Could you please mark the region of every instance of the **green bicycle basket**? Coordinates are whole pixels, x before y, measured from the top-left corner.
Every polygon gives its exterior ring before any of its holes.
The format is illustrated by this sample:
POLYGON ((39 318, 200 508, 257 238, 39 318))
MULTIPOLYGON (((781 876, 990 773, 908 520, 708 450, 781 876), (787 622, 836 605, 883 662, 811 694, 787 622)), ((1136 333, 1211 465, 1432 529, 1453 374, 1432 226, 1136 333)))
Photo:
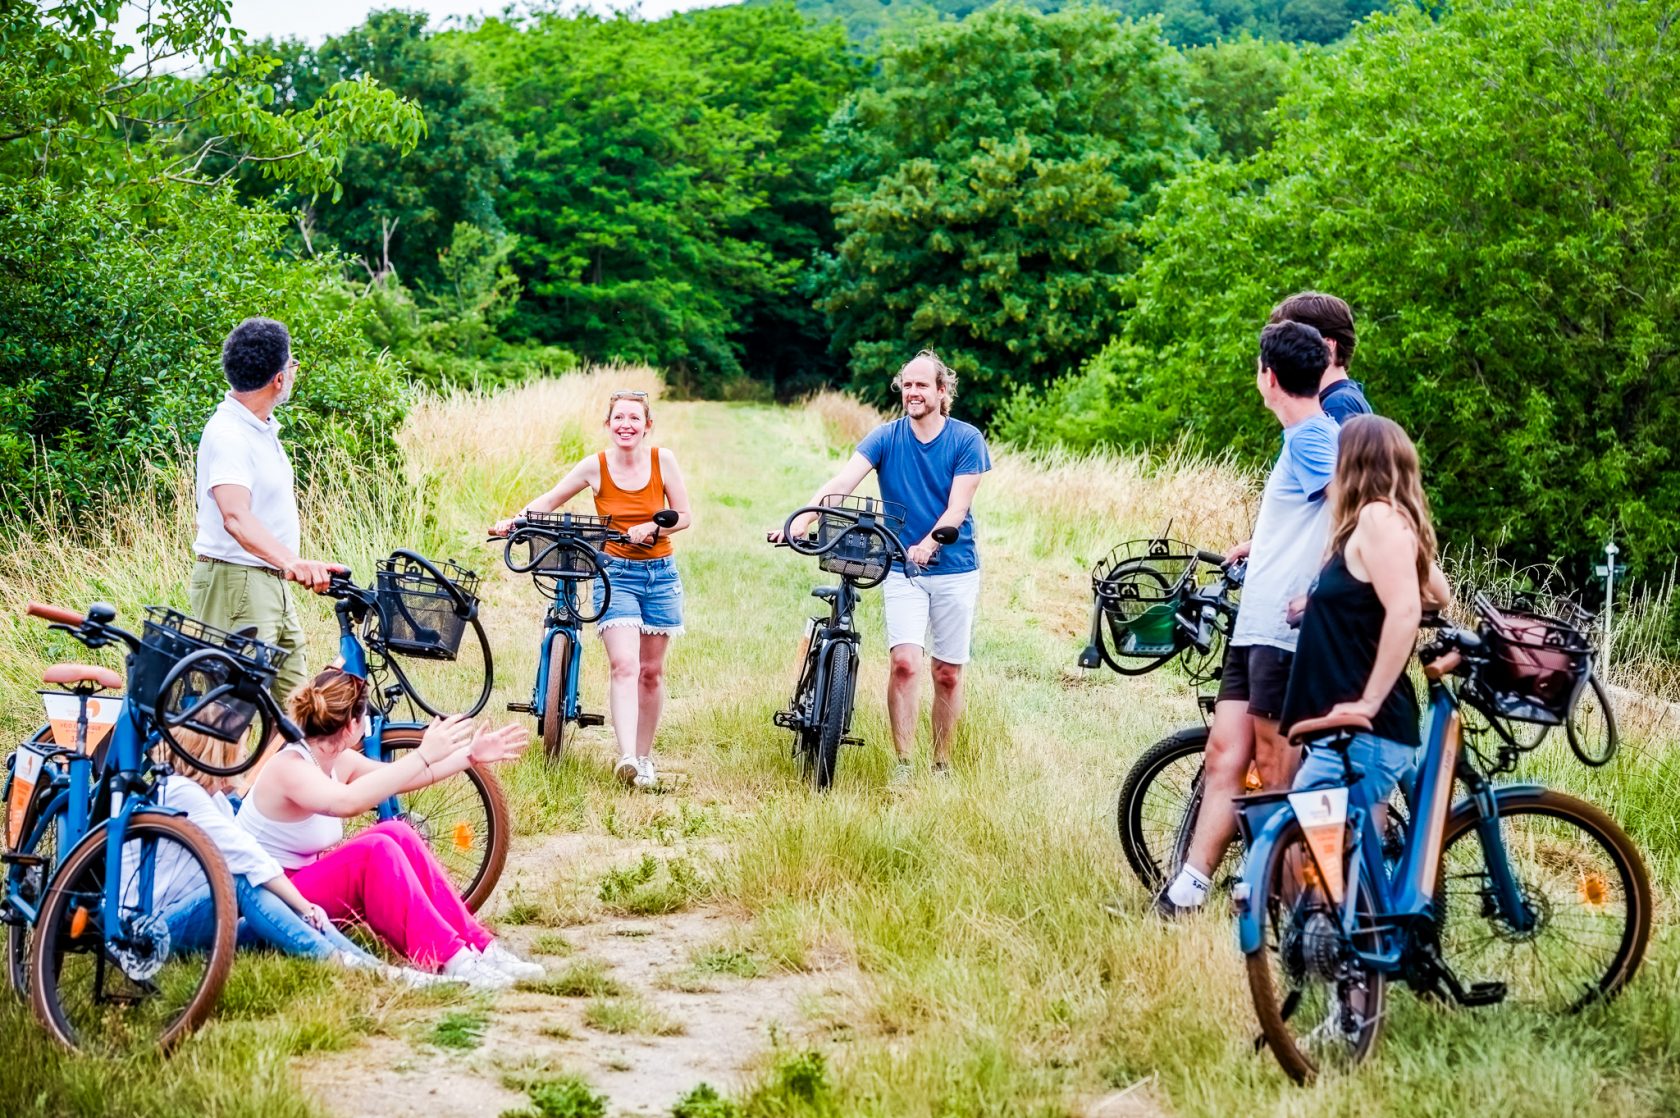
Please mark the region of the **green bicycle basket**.
POLYGON ((1111 651, 1120 656, 1149 659, 1165 658, 1188 647, 1189 639, 1176 617, 1184 596, 1194 589, 1198 561, 1196 549, 1175 540, 1157 538, 1128 541, 1117 546, 1092 572, 1093 591, 1113 639, 1111 651))

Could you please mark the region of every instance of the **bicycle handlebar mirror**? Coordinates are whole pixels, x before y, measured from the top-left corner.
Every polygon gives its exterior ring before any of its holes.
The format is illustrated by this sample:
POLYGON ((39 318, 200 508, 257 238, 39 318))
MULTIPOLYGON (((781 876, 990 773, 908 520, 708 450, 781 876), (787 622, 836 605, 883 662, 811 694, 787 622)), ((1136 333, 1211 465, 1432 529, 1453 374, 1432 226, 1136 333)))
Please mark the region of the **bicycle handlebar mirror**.
POLYGON ((660 528, 667 529, 675 527, 679 521, 681 515, 672 509, 664 509, 654 514, 653 521, 660 528))
POLYGON ((960 533, 960 528, 948 526, 942 526, 935 529, 932 533, 933 540, 940 545, 949 545, 956 542, 960 533))

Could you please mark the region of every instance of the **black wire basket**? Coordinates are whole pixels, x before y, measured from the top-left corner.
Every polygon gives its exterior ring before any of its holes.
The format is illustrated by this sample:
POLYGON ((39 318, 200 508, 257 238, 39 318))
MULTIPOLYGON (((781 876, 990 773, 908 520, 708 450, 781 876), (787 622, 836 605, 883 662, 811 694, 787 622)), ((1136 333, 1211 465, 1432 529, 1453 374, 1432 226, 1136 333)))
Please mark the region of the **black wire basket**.
POLYGON ((140 644, 129 659, 128 698, 131 710, 150 711, 159 709, 159 692, 168 674, 184 658, 203 649, 218 649, 228 657, 205 660, 177 678, 160 708, 170 716, 191 712, 178 726, 222 741, 235 742, 243 736, 258 713, 257 696, 272 685, 289 653, 248 633, 232 633, 207 624, 169 607, 147 606, 140 644), (200 698, 222 686, 231 686, 233 691, 207 704, 200 698))
POLYGON ((1092 570, 1093 594, 1107 621, 1113 638, 1113 653, 1122 656, 1157 658, 1188 647, 1189 636, 1178 622, 1177 613, 1185 596, 1196 588, 1197 550, 1179 541, 1159 538, 1128 541, 1119 545, 1092 570))
POLYGON ((1554 613, 1540 613, 1532 607, 1539 603, 1527 596, 1477 594, 1474 604, 1480 619, 1479 633, 1486 647, 1486 662, 1476 674, 1474 697, 1501 718, 1547 725, 1564 724, 1591 672, 1592 646, 1583 624, 1591 615, 1577 606, 1564 610, 1549 602, 1554 613))
POLYGON ((515 544, 515 553, 524 548, 524 556, 520 563, 531 575, 574 581, 596 578, 600 574, 590 553, 612 530, 609 516, 565 512, 561 513, 526 513, 524 518, 528 526, 542 530, 526 536, 515 544), (576 541, 556 542, 555 536, 570 537, 576 541))
POLYGON ((376 599, 381 622, 383 643, 388 651, 417 659, 454 661, 467 628, 476 613, 479 576, 447 560, 433 564, 462 597, 460 603, 450 589, 419 564, 403 556, 395 555, 379 562, 376 572, 376 599))
POLYGON ((820 570, 865 582, 877 582, 884 579, 896 557, 884 535, 873 528, 878 526, 897 536, 902 529, 903 509, 894 503, 863 497, 848 496, 824 498, 824 510, 817 515, 812 541, 816 550, 833 545, 819 560, 820 570))

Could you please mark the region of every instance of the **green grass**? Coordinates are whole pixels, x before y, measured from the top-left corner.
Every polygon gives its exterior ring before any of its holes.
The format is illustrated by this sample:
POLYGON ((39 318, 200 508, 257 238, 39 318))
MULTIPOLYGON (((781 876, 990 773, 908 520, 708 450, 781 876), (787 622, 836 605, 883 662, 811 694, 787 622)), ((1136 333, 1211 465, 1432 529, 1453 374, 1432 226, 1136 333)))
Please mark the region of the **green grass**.
MULTIPOLYGON (((1137 679, 1075 673, 1071 661, 1084 642, 1089 566, 1114 544, 1176 518, 1174 532, 1208 547, 1227 544, 1252 510, 1252 488, 1228 470, 1184 460, 1148 467, 1122 461, 1031 463, 1003 454, 979 493, 986 581, 953 782, 889 797, 880 594, 866 593, 859 617, 865 641, 854 731, 869 744, 843 753, 835 790, 817 797, 799 783, 785 734, 769 723, 792 687, 793 653, 820 574, 813 563, 756 542, 844 459, 813 414, 756 406, 660 405, 660 440, 681 454, 699 521, 677 541, 690 631, 673 646, 659 752, 673 792, 629 795, 611 781, 601 730, 556 766, 534 754, 500 770, 521 844, 577 830, 625 844, 609 872, 565 862, 522 892, 500 919, 549 926, 608 915, 658 919, 704 906, 739 917, 740 928, 699 951, 664 981, 699 988, 768 972, 856 968, 860 981, 823 1012, 839 1019, 817 1046, 769 1052, 759 1074, 715 1114, 795 1116, 1069 1115, 1127 1087, 1178 1115, 1636 1115, 1680 1112, 1680 950, 1670 900, 1680 879, 1679 763, 1666 743, 1634 740, 1608 769, 1588 773, 1558 736, 1525 759, 1523 773, 1607 805, 1643 846, 1657 890, 1660 927, 1643 972, 1619 1001, 1562 1019, 1509 1009, 1447 1010, 1394 991, 1382 1044, 1359 1072, 1299 1089, 1251 1045, 1257 1028, 1230 921, 1217 911, 1169 930, 1144 916, 1147 898, 1125 869, 1113 831, 1113 798, 1129 761, 1165 732, 1198 717, 1188 690, 1168 671, 1137 679), (1132 912, 1115 920, 1098 907, 1118 892, 1132 912)), ((285 1065, 289 1056, 436 1019, 435 1002, 298 964, 240 959, 221 1014, 174 1059, 101 1064, 54 1052, 18 1005, 0 1005, 0 1034, 9 1038, 0 1091, 21 1114, 316 1115, 285 1065)), ((484 523, 550 484, 575 432, 595 429, 523 406, 496 405, 502 423, 540 424, 559 446, 550 462, 488 425, 476 452, 427 462, 407 504, 370 508, 355 485, 323 495, 345 509, 318 548, 360 564, 402 542, 473 558, 481 572, 498 682, 488 709, 528 697, 540 600, 476 543, 484 523)), ((45 553, 26 564, 0 556, 0 605, 29 596, 72 602, 105 595, 130 617, 140 602, 170 598, 186 567, 174 559, 191 524, 164 518, 170 546, 111 539, 90 570, 45 553)), ((556 997, 589 998, 589 1023, 650 1037, 646 1002, 597 960, 578 957, 538 986, 556 997)), ((30 673, 59 646, 0 617, 0 642, 19 636, 25 654, 0 667, 1 722, 25 732, 36 705, 30 673)), ((582 1086, 557 1089, 519 1114, 588 1114, 582 1086)), ((585 653, 585 709, 605 709, 605 664, 594 641, 585 653)), ((331 635, 322 603, 301 603, 317 650, 331 635)), ((565 938, 544 930, 533 949, 563 955, 565 938)), ((744 1060, 763 1038, 739 1038, 744 1060)))
POLYGON ((596 999, 585 1006, 582 1017, 583 1023, 590 1028, 609 1034, 634 1034, 667 1036, 680 1035, 686 1030, 680 1022, 664 1014, 638 996, 596 999))
POLYGON ((475 1009, 449 1012, 437 1021, 429 1035, 430 1042, 437 1047, 452 1050, 471 1050, 482 1044, 484 1033, 489 1019, 484 1011, 475 1009))

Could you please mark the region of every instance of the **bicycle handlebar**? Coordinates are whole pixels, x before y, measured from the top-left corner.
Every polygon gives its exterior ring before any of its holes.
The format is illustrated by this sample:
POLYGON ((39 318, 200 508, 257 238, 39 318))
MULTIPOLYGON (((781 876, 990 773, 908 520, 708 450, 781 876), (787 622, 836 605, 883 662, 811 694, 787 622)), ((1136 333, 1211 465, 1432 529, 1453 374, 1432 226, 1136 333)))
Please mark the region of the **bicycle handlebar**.
POLYGON ((84 615, 68 609, 34 601, 30 601, 25 608, 25 614, 54 623, 76 627, 80 627, 86 619, 84 615))

